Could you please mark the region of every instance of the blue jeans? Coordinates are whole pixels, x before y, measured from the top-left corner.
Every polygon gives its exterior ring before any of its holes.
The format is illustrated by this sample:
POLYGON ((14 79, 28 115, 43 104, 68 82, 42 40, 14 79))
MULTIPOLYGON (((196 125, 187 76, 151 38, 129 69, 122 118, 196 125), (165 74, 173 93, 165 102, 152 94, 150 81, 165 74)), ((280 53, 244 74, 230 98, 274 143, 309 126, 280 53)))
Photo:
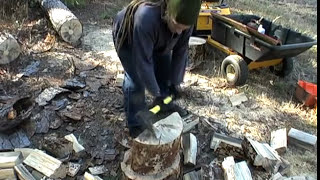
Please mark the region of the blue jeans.
MULTIPOLYGON (((130 129, 136 127, 140 127, 141 125, 140 120, 135 118, 135 114, 139 111, 147 108, 145 100, 145 87, 142 81, 138 75, 135 69, 136 68, 134 62, 132 58, 132 52, 131 48, 122 47, 118 53, 120 60, 125 72, 124 80, 122 88, 124 96, 124 106, 127 120, 127 124, 130 129)), ((169 95, 170 74, 169 69, 170 71, 171 59, 171 54, 172 53, 153 57, 154 63, 154 70, 158 85, 159 85, 161 96, 165 96, 169 95)))

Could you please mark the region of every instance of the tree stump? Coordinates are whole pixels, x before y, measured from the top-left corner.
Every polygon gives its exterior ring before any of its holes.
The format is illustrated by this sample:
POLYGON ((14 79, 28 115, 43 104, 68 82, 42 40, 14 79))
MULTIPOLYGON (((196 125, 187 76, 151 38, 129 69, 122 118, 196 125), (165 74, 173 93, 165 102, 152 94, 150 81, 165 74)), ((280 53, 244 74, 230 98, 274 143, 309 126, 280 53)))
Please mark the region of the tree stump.
POLYGON ((20 45, 19 45, 17 41, 11 34, 5 33, 0 33, 0 64, 7 64, 13 61, 20 55, 21 51, 20 45))
POLYGON ((191 70, 195 68, 201 64, 204 60, 205 52, 205 46, 206 40, 202 38, 194 37, 190 37, 189 42, 189 47, 188 60, 187 70, 191 70))
POLYGON ((153 125, 160 130, 161 134, 160 138, 158 139, 151 135, 151 131, 146 130, 137 137, 133 141, 131 149, 126 152, 121 167, 124 174, 124 179, 128 180, 135 179, 143 180, 146 179, 160 180, 169 179, 178 179, 180 172, 180 156, 179 152, 181 143, 181 134, 183 129, 183 125, 182 120, 178 113, 176 112, 166 118, 159 121, 153 125))
POLYGON ((62 38, 63 40, 72 44, 76 43, 78 41, 82 34, 82 25, 78 19, 61 1, 57 0, 39 0, 37 1, 41 3, 42 8, 46 11, 52 24, 54 28, 62 38))

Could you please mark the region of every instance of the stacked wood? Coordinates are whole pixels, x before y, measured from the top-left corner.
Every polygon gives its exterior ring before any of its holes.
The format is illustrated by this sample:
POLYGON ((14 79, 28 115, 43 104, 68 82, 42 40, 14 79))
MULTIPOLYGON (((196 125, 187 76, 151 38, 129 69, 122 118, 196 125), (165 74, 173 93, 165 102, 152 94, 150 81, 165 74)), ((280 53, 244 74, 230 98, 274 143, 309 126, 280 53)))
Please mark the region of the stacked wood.
POLYGON ((66 177, 67 168, 63 165, 61 161, 51 156, 50 156, 43 152, 39 151, 34 151, 36 152, 32 152, 23 162, 27 165, 35 169, 40 172, 46 176, 50 178, 62 178, 66 177))
POLYGON ((170 178, 177 179, 180 173, 180 157, 179 153, 181 141, 181 135, 183 127, 182 119, 176 111, 166 118, 159 121, 153 125, 159 130, 161 134, 159 139, 153 136, 149 130, 146 130, 133 140, 131 149, 128 150, 125 154, 123 162, 121 162, 121 168, 124 174, 125 179, 146 179, 161 180, 170 178))
POLYGON ((191 70, 195 68, 201 64, 204 60, 205 50, 205 46, 206 40, 202 38, 194 37, 190 37, 189 44, 189 51, 188 57, 189 61, 187 66, 187 70, 191 70))
POLYGON ((63 40, 72 44, 76 44, 82 35, 82 25, 78 19, 61 1, 57 0, 38 0, 42 7, 47 13, 52 24, 54 28, 62 38, 63 40))
POLYGON ((316 147, 317 143, 317 137, 308 133, 292 128, 291 128, 288 134, 288 140, 289 144, 305 149, 305 150, 314 151, 316 147))
POLYGON ((286 128, 282 128, 284 129, 275 130, 277 131, 272 131, 271 134, 270 146, 274 149, 280 154, 284 154, 282 153, 286 152, 287 146, 287 135, 286 128))
POLYGON ((246 155, 254 166, 262 166, 266 171, 274 173, 278 172, 279 167, 282 162, 277 152, 266 143, 260 143, 249 138, 245 137, 242 143, 242 147, 246 155))
POLYGON ((3 64, 7 64, 17 59, 21 52, 21 48, 17 41, 11 34, 7 33, 1 33, 0 31, 0 65, 3 64))
POLYGON ((210 144, 210 148, 214 150, 215 153, 221 156, 232 156, 238 159, 245 159, 244 153, 241 145, 242 141, 241 139, 236 138, 232 137, 219 133, 214 133, 210 144))
POLYGON ((182 139, 184 160, 184 164, 187 165, 191 165, 195 166, 196 164, 197 148, 197 140, 195 136, 191 133, 187 133, 189 134, 184 135, 182 139))
POLYGON ((235 162, 233 157, 231 156, 227 157, 226 157, 222 163, 222 167, 224 172, 224 179, 227 180, 234 180, 236 179, 235 172, 235 162))
POLYGON ((247 164, 246 161, 242 161, 238 163, 236 163, 234 168, 236 180, 252 180, 252 176, 247 164))

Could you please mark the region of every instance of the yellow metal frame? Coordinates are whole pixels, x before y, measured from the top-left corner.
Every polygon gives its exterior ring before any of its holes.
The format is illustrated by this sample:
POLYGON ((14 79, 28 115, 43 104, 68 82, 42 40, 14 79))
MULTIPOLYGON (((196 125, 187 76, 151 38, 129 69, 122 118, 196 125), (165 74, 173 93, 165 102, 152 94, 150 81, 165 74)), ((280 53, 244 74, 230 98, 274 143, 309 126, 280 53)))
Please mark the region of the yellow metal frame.
MULTIPOLYGON (((261 62, 257 62, 251 61, 248 66, 249 71, 250 70, 264 67, 268 67, 277 65, 281 63, 283 59, 272 59, 270 60, 263 61, 261 62)), ((239 55, 238 53, 216 41, 211 38, 211 36, 208 36, 207 43, 218 49, 223 52, 227 54, 228 55, 239 55)))
POLYGON ((211 30, 212 28, 212 19, 210 18, 212 10, 214 12, 216 12, 222 15, 231 15, 230 8, 224 8, 214 7, 215 3, 216 4, 218 3, 208 2, 203 2, 201 6, 201 8, 197 21, 196 30, 211 30))

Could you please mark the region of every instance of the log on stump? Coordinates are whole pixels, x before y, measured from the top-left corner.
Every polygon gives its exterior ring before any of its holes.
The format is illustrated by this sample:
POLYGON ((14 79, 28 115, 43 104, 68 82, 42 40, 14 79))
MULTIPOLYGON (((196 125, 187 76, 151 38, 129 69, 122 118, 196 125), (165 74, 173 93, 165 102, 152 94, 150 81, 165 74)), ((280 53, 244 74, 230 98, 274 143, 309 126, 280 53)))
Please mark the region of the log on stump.
POLYGON ((0 33, 0 64, 7 64, 13 61, 19 56, 21 52, 21 48, 17 41, 11 34, 7 33, 0 33))
POLYGON ((205 46, 206 40, 202 38, 194 37, 190 37, 189 42, 189 51, 188 56, 189 62, 188 60, 187 70, 191 70, 195 68, 201 64, 204 60, 205 50, 205 46))
POLYGON ((82 30, 82 25, 78 19, 61 1, 57 0, 38 0, 39 1, 42 7, 47 13, 52 24, 54 28, 62 38, 63 40, 72 44, 75 44, 80 38, 82 34, 83 28, 82 30))
POLYGON ((177 179, 180 173, 180 154, 179 154, 181 138, 183 127, 182 119, 176 111, 166 118, 159 121, 153 125, 160 130, 161 134, 159 139, 154 137, 149 130, 146 130, 137 137, 133 141, 131 149, 126 152, 124 158, 123 162, 121 164, 121 168, 123 172, 126 179, 139 179, 141 180, 146 179, 161 180, 170 178, 177 179))

